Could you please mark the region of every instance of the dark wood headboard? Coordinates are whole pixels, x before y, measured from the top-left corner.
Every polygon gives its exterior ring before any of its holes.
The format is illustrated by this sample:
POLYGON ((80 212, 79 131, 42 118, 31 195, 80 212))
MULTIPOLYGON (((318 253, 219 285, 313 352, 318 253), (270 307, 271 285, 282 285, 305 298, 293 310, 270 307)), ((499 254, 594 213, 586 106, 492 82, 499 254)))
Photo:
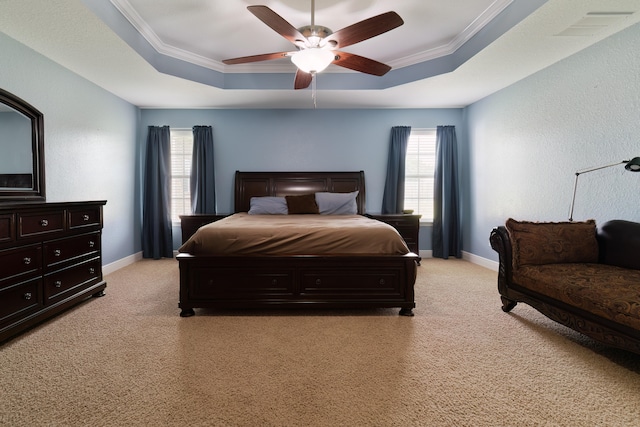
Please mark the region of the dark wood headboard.
POLYGON ((365 214, 365 180, 363 171, 353 172, 246 172, 236 171, 235 178, 235 203, 234 212, 247 212, 250 208, 250 197, 299 195, 320 192, 338 192, 345 193, 360 190, 356 200, 359 214, 365 214))

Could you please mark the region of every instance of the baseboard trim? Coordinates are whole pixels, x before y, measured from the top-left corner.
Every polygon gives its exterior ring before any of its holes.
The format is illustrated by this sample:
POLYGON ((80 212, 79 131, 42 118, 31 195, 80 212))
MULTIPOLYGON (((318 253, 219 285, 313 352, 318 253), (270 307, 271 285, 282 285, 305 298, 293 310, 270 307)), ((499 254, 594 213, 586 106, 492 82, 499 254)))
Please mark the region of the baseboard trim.
POLYGON ((419 256, 422 258, 432 258, 432 251, 430 250, 420 250, 419 252, 419 256))
MULTIPOLYGON (((103 266, 103 275, 107 275, 136 262, 142 259, 142 251, 103 266)), ((467 252, 463 251, 463 259, 475 264, 479 265, 497 272, 499 267, 499 263, 467 252)), ((432 258, 432 250, 420 250, 419 254, 422 259, 432 258)), ((174 257, 178 252, 174 251, 174 257)))
POLYGON ((479 265, 497 272, 499 268, 499 263, 470 253, 463 251, 463 259, 475 264, 479 265))
POLYGON ((139 252, 103 266, 103 275, 107 275, 127 266, 136 262, 142 259, 142 252, 139 252))

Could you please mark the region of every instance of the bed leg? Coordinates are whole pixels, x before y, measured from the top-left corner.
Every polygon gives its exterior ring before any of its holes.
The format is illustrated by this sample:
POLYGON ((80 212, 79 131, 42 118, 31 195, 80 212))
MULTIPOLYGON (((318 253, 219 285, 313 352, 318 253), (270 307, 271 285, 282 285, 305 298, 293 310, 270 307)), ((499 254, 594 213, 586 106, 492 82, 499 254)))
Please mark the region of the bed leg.
POLYGON ((183 308, 180 314, 181 317, 190 317, 195 315, 195 311, 191 308, 185 308, 184 310, 183 308))
POLYGON ((399 315, 410 317, 412 317, 414 316, 413 309, 411 308, 402 308, 399 313, 399 315))

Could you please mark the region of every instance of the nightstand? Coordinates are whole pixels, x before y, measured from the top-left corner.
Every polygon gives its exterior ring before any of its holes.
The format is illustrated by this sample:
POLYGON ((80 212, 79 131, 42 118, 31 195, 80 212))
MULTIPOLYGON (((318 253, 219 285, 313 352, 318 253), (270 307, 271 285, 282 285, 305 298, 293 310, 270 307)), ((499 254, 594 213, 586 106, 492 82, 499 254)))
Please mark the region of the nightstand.
POLYGON ((419 256, 419 237, 420 221, 421 215, 413 214, 366 214, 365 216, 384 222, 394 227, 398 231, 405 241, 410 250, 419 256))
POLYGON ((193 214, 189 215, 181 215, 180 217, 181 221, 182 239, 183 244, 202 226, 219 220, 227 216, 223 214, 193 214))

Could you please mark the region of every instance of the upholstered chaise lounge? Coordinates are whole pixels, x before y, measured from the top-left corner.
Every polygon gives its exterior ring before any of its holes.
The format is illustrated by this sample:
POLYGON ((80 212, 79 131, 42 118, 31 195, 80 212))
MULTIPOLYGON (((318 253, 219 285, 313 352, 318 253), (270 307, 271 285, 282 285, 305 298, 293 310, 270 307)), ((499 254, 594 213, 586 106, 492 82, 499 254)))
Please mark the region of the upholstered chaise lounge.
POLYGON ((618 220, 608 221, 598 228, 593 220, 582 222, 540 223, 516 221, 510 218, 505 225, 493 229, 490 236, 491 247, 499 253, 498 289, 501 296, 503 311, 508 312, 519 302, 527 303, 551 319, 603 343, 640 354, 640 223, 618 220))

